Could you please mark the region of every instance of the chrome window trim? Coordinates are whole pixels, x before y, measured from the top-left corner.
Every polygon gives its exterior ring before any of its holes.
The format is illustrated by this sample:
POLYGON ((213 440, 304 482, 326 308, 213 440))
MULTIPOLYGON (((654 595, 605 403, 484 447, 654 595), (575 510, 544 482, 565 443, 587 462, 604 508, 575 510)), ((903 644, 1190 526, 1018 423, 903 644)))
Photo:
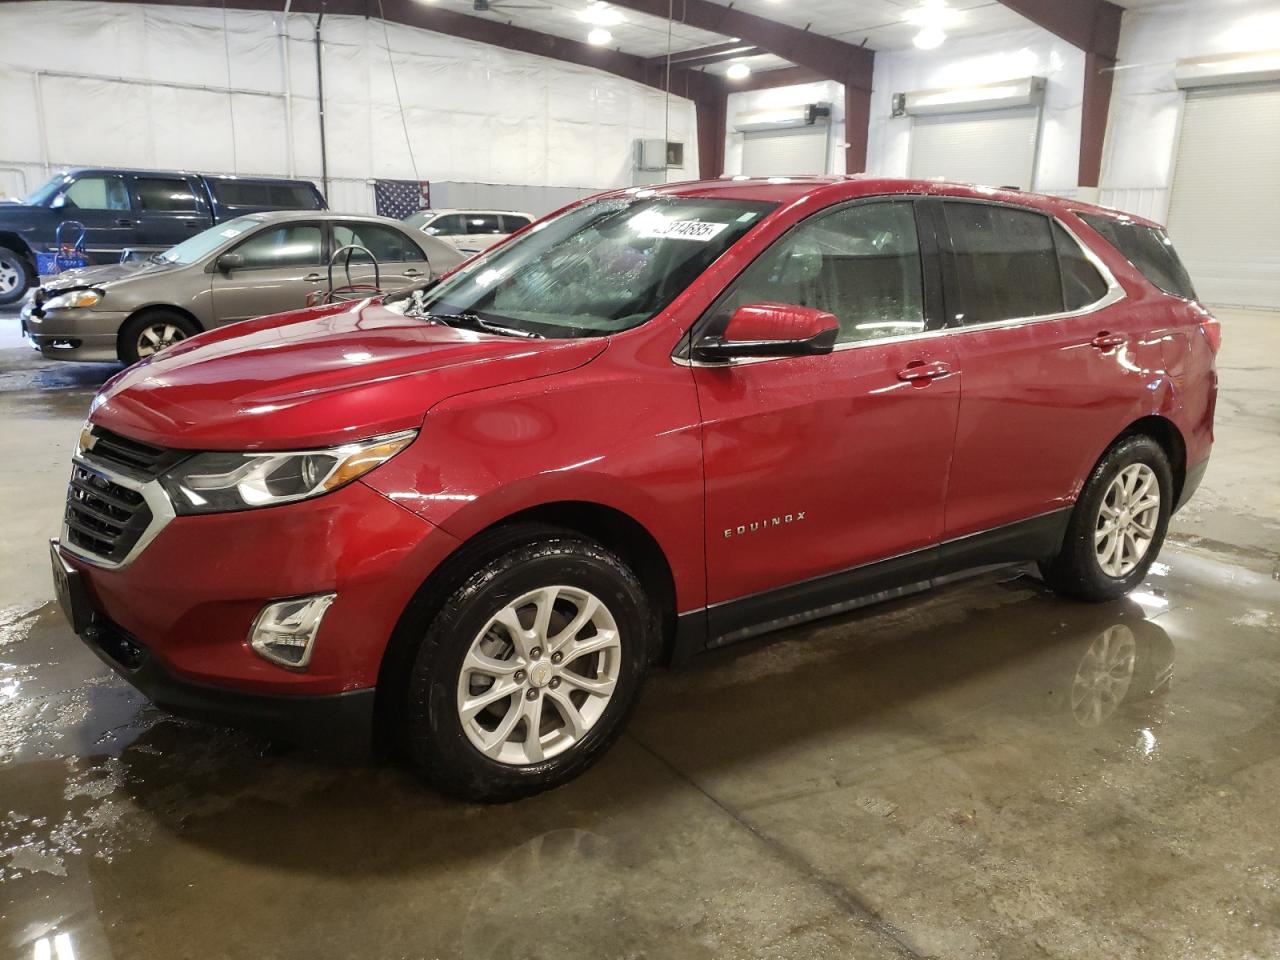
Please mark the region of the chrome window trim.
POLYGON ((82 549, 71 542, 69 527, 65 521, 65 507, 60 541, 62 549, 83 562, 100 568, 113 570, 123 568, 132 562, 174 518, 176 514, 168 497, 158 479, 139 481, 77 453, 72 458, 73 469, 77 465, 105 477, 112 482, 139 493, 150 510, 152 519, 127 555, 118 561, 112 561, 82 549))
MULTIPOLYGON (((1060 226, 1076 244, 1103 278, 1107 289, 1102 298, 1074 310, 993 321, 978 324, 946 326, 938 330, 927 330, 914 333, 837 343, 832 353, 853 349, 929 339, 977 331, 1015 328, 1038 323, 1059 321, 1087 315, 1111 307, 1128 296, 1113 274, 1097 255, 1061 217, 1036 208, 1001 202, 962 197, 950 198, 943 196, 936 198, 944 201, 954 199, 963 202, 987 203, 1041 214, 1060 226)), ((722 368, 740 365, 798 359, 794 357, 753 357, 737 358, 721 362, 708 362, 676 357, 670 357, 675 364, 692 368, 722 368)))

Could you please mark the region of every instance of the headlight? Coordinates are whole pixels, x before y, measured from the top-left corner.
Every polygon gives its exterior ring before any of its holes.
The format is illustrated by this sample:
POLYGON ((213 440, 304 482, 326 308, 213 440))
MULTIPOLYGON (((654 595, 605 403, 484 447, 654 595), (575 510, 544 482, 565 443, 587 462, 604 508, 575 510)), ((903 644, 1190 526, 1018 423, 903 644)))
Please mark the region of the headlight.
POLYGON ((175 467, 160 479, 178 514, 195 514, 231 511, 281 504, 322 495, 353 481, 388 460, 409 445, 418 431, 400 433, 325 449, 266 453, 212 452, 198 454, 175 467))
POLYGON ((46 301, 43 306, 43 310, 51 310, 90 307, 101 301, 103 294, 97 290, 76 290, 61 294, 46 301))

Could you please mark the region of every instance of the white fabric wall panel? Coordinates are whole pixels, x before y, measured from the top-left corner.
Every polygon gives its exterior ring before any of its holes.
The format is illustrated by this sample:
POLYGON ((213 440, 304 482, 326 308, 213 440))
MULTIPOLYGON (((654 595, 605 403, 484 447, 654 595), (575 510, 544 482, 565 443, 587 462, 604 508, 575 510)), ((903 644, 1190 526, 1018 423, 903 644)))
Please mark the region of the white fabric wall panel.
POLYGON ((1192 91, 1187 96, 1173 181, 1168 228, 1201 298, 1212 304, 1280 308, 1280 125, 1280 84, 1192 91))
MULTIPOLYGON (((0 3, 0 197, 33 190, 52 168, 81 164, 177 167, 221 173, 290 175, 320 180, 314 36, 315 18, 307 15, 93 2, 0 3), (36 101, 36 84, 44 88, 46 149, 42 147, 36 101), (99 76, 53 78, 48 71, 99 76), (111 82, 111 77, 145 81, 142 85, 111 82)), ((631 184, 633 140, 664 136, 685 142, 686 168, 669 173, 673 181, 697 174, 697 152, 693 103, 652 90, 610 74, 393 24, 357 17, 329 16, 323 22, 323 51, 330 200, 335 207, 372 210, 371 177, 562 187, 592 191, 631 184), (395 80, 405 109, 402 123, 395 80)))
POLYGON ((1101 181, 1101 201, 1163 222, 1167 216, 1181 114, 1186 94, 1174 84, 1174 65, 1180 59, 1274 48, 1280 45, 1280 9, 1274 0, 1188 0, 1178 3, 1125 11, 1119 47, 1120 69, 1115 70, 1101 181))
POLYGON ((1015 186, 1025 190, 1031 187, 1035 163, 1039 116, 1038 107, 1027 107, 942 116, 914 118, 911 137, 909 174, 917 178, 942 178, 993 186, 1015 186))
POLYGON ((483 183, 444 182, 431 184, 433 206, 440 208, 488 208, 514 210, 542 216, 589 195, 592 191, 582 188, 550 187, 536 187, 483 183))
POLYGON ((1077 188, 1084 61, 1084 53, 1042 29, 1030 27, 998 35, 948 39, 942 48, 930 51, 911 49, 880 52, 876 56, 869 130, 868 171, 883 176, 907 176, 911 169, 913 117, 892 118, 891 99, 893 93, 989 83, 1030 76, 1042 76, 1047 79, 1040 132, 1041 142, 1032 187, 1039 191, 1056 193, 1077 188))

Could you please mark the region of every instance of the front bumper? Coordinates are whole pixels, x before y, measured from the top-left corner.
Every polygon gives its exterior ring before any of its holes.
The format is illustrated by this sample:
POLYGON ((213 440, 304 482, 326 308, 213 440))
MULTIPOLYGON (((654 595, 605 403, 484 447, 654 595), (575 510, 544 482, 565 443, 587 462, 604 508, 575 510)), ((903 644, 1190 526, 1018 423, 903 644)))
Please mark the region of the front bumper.
POLYGON ((293 696, 252 693, 207 686, 186 680, 171 672, 148 650, 114 624, 100 618, 81 635, 81 639, 101 659, 158 706, 178 716, 242 728, 268 737, 324 748, 325 752, 354 757, 365 757, 373 747, 375 694, 372 688, 325 695, 293 696))
POLYGON ((118 360, 117 338, 119 330, 127 318, 125 313, 98 311, 91 308, 48 311, 38 315, 33 304, 28 302, 20 313, 22 332, 43 355, 53 359, 98 362, 112 362, 118 360))
POLYGON ((136 687, 173 711, 261 728, 290 740, 320 724, 332 735, 332 725, 357 724, 356 739, 364 737, 384 652, 403 611, 428 575, 458 544, 452 537, 358 481, 322 497, 281 506, 167 520, 146 546, 120 566, 110 567, 60 545, 58 555, 81 581, 93 616, 80 637, 136 687), (330 591, 337 594, 317 634, 311 660, 305 670, 288 669, 261 657, 249 645, 250 628, 265 603, 330 591))

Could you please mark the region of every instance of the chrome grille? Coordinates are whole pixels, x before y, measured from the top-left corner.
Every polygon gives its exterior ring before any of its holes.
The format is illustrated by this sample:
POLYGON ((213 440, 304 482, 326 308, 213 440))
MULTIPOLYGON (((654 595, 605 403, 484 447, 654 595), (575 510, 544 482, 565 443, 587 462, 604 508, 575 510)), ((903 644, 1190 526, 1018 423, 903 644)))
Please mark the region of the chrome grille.
POLYGON ((119 563, 127 556, 152 521, 152 514, 142 494, 136 490, 118 484, 101 474, 75 463, 69 485, 64 519, 67 541, 79 550, 113 563, 119 563))

